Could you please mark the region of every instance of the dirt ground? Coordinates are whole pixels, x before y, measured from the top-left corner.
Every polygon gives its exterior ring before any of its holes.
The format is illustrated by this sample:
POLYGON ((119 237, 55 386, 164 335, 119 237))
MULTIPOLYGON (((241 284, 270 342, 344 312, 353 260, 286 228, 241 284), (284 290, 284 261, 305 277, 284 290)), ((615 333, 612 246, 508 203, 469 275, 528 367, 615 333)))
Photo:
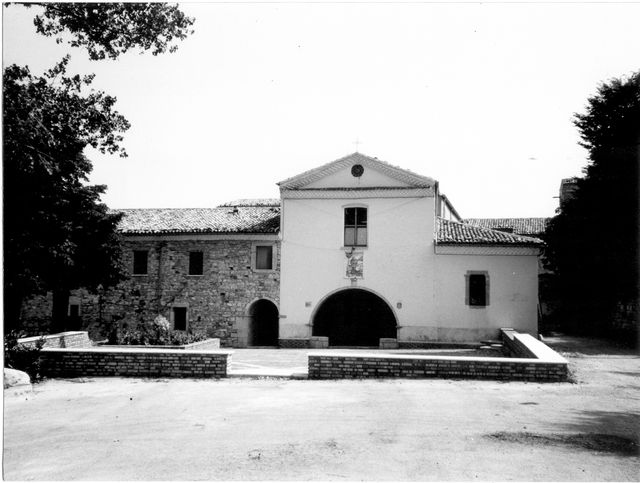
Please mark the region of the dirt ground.
POLYGON ((547 342, 570 359, 574 383, 539 383, 445 380, 316 381, 265 379, 187 380, 106 379, 49 380, 36 386, 33 394, 5 394, 3 466, 5 480, 23 480, 201 480, 508 480, 637 481, 640 475, 638 439, 640 432, 640 358, 636 352, 594 340, 556 337, 547 342))

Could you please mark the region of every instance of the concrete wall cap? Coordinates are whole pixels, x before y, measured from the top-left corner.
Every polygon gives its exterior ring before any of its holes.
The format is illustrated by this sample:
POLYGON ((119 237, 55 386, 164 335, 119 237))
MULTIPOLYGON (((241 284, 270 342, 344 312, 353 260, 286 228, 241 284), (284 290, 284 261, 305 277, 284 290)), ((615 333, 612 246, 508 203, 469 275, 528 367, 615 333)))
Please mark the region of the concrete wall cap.
POLYGON ((192 350, 186 351, 182 349, 151 349, 131 348, 133 349, 119 347, 117 348, 107 348, 103 347, 81 348, 43 348, 41 352, 58 352, 67 353, 71 352, 86 353, 130 353, 153 354, 181 354, 186 357, 196 354, 201 354, 210 355, 214 354, 221 355, 231 355, 235 352, 231 350, 222 350, 218 349, 206 350, 192 350))
POLYGON ((567 363, 565 359, 559 360, 545 360, 529 358, 493 357, 476 357, 454 356, 438 356, 391 354, 364 353, 356 354, 349 352, 334 352, 332 349, 331 353, 323 352, 310 352, 306 355, 310 357, 333 358, 370 359, 387 359, 410 360, 427 360, 431 361, 435 360, 454 361, 483 362, 488 362, 501 364, 518 363, 538 364, 559 363, 567 363))

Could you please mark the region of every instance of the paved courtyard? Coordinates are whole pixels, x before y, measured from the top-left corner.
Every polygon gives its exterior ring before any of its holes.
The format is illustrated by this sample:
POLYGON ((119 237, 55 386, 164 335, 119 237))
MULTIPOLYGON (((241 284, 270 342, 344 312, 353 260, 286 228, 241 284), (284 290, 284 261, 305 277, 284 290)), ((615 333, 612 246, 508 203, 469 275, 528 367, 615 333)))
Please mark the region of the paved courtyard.
MULTIPOLYGON (((358 349, 327 349, 321 350, 260 348, 262 349, 232 349, 234 353, 231 358, 231 362, 228 369, 230 376, 243 376, 248 375, 265 376, 269 375, 296 376, 305 377, 308 371, 307 365, 309 352, 348 352, 361 353, 366 350, 358 349)), ((406 349, 394 350, 382 350, 373 349, 365 351, 375 353, 386 353, 409 354, 459 356, 492 355, 490 351, 483 351, 472 349, 449 349, 415 350, 406 349)))
MULTIPOLYGON (((47 381, 36 386, 33 394, 6 394, 4 412, 4 478, 11 480, 98 480, 204 480, 530 480, 637 480, 640 470, 637 441, 640 430, 640 357, 634 352, 591 341, 565 338, 551 341, 570 358, 575 383, 539 383, 445 380, 312 381, 262 378, 215 380, 191 380, 99 378, 47 381)), ((283 351, 279 356, 296 367, 300 360, 296 352, 283 351)), ((244 364, 268 365, 247 351, 244 364)))

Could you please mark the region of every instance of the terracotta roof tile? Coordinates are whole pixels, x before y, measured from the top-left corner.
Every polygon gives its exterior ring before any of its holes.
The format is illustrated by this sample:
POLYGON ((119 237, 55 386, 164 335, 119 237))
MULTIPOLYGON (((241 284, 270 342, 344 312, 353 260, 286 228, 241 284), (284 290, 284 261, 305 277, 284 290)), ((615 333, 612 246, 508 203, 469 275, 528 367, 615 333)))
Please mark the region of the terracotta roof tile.
POLYGON ((280 198, 265 198, 263 199, 240 199, 229 202, 219 205, 221 207, 258 207, 262 206, 275 207, 280 207, 280 198))
POLYGON ((125 214, 118 228, 122 233, 129 234, 193 233, 278 233, 280 224, 280 208, 273 206, 223 206, 214 208, 166 209, 123 209, 118 211, 125 214))
POLYGON ((547 224, 550 218, 470 218, 463 220, 464 222, 478 227, 497 230, 503 229, 510 230, 516 234, 528 236, 532 235, 535 236, 544 233, 547 224))
POLYGON ((457 222, 438 218, 437 235, 437 244, 491 245, 528 246, 538 246, 542 244, 542 240, 532 237, 528 237, 475 226, 468 223, 457 222))

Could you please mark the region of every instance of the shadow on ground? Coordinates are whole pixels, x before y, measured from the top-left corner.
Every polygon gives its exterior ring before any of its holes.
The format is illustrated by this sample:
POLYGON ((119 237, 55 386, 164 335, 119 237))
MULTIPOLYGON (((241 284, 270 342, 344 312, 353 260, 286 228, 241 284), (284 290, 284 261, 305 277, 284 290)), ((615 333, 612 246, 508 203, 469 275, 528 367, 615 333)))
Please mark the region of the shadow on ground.
POLYGON ((505 431, 486 434, 485 437, 494 440, 540 446, 548 445, 563 446, 579 449, 628 456, 640 456, 640 412, 603 411, 597 410, 578 411, 571 417, 562 423, 557 425, 558 433, 509 432, 505 431))
POLYGON ((638 438, 629 438, 610 434, 596 433, 559 434, 553 433, 544 434, 525 432, 498 432, 485 435, 488 439, 512 443, 519 443, 534 446, 546 446, 550 445, 559 446, 563 446, 576 449, 606 453, 610 453, 623 456, 638 456, 640 453, 640 448, 638 438))
POLYGON ((604 339, 599 339, 584 337, 565 335, 555 333, 544 338, 544 342, 556 351, 572 356, 589 355, 589 356, 598 355, 640 356, 637 347, 631 342, 626 343, 604 339))

